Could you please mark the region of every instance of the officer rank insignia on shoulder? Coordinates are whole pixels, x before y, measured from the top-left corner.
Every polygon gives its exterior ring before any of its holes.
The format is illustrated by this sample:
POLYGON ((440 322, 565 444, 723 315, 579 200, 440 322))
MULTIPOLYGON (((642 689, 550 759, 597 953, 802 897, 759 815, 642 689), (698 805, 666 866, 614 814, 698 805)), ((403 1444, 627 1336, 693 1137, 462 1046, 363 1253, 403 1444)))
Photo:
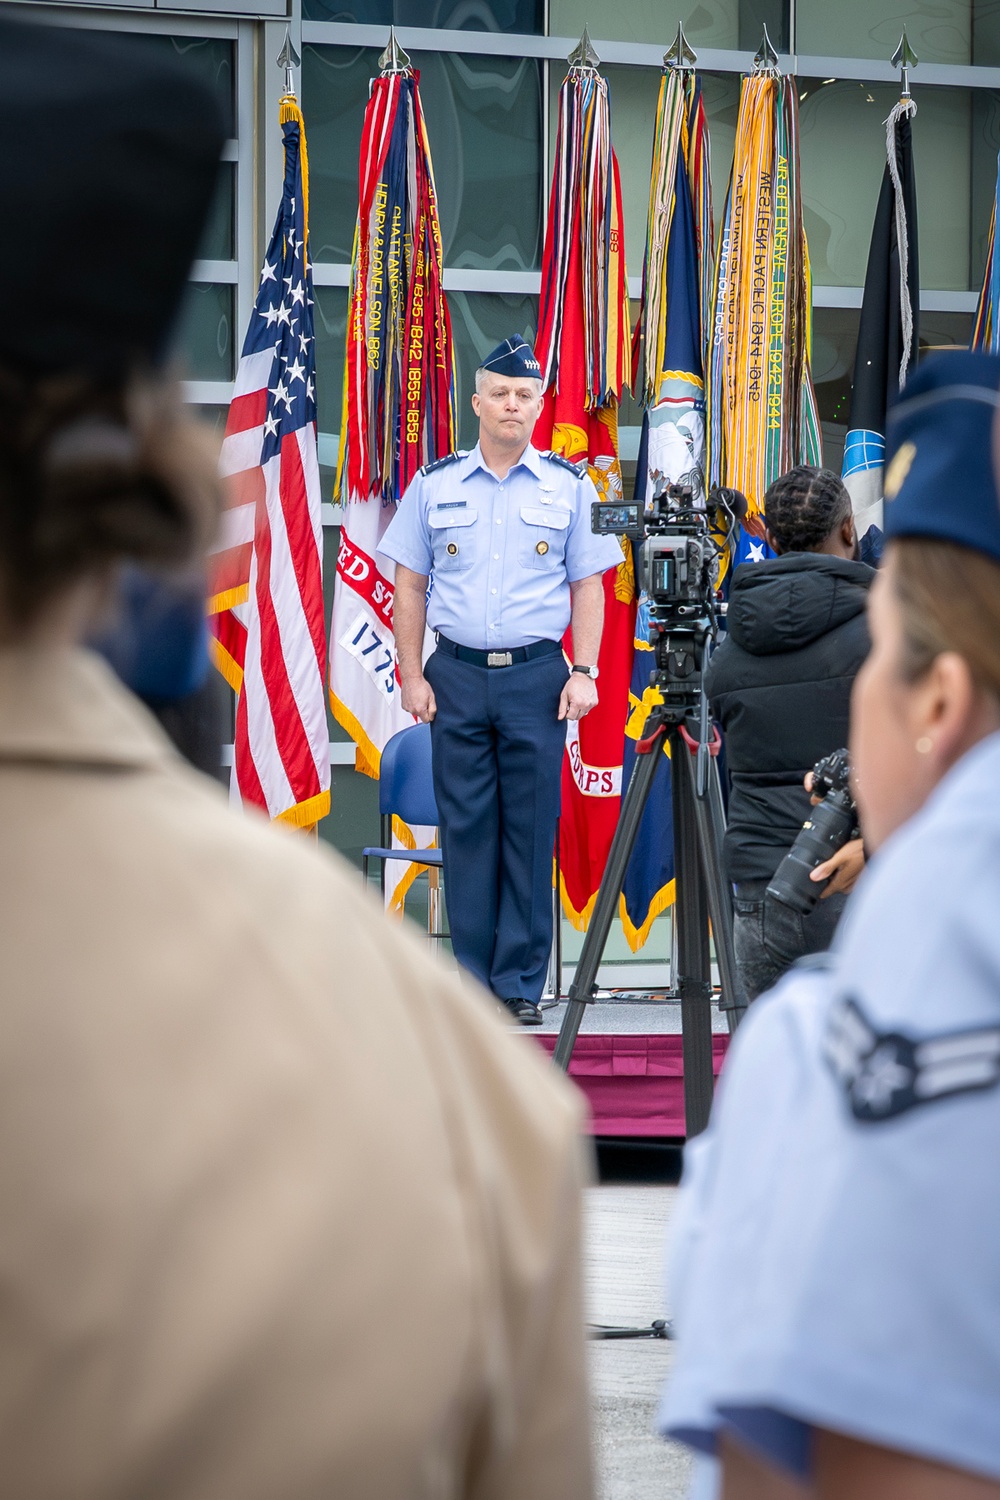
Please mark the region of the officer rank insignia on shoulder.
POLYGON ((467 456, 467 451, 458 450, 426 465, 422 466, 418 472, 423 476, 427 476, 467 456))
POLYGON ((853 998, 837 1001, 830 1014, 823 1046, 824 1057, 844 1091, 854 1119, 864 1123, 876 1123, 896 1117, 917 1106, 965 1092, 993 1088, 1000 1080, 1000 1026, 945 1033, 916 1041, 900 1032, 877 1033, 853 998))
POLYGON ((549 450, 542 452, 542 457, 548 459, 573 473, 576 478, 584 478, 587 473, 587 464, 584 459, 578 463, 574 463, 561 454, 549 450))

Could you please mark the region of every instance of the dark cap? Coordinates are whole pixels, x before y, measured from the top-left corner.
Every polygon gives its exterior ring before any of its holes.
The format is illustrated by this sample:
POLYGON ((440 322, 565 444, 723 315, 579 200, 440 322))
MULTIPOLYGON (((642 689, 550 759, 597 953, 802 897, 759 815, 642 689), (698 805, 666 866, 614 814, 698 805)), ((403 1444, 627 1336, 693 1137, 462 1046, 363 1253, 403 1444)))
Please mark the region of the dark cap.
POLYGON ((1000 402, 1000 357, 963 351, 933 355, 920 364, 891 415, 887 436, 884 488, 884 530, 886 538, 929 537, 953 542, 983 553, 1000 562, 1000 498, 993 469, 991 435, 1000 402))
POLYGON ((117 377, 134 361, 157 362, 164 353, 216 183, 224 132, 217 99, 178 60, 151 48, 147 40, 99 31, 29 25, 0 19, 0 135, 8 144, 0 156, 0 208, 5 228, 0 240, 0 282, 6 290, 0 325, 0 361, 27 375, 79 371, 117 377))
POLYGON ((513 336, 500 343, 483 361, 481 367, 491 373, 516 378, 541 379, 541 370, 531 345, 519 336, 513 336))

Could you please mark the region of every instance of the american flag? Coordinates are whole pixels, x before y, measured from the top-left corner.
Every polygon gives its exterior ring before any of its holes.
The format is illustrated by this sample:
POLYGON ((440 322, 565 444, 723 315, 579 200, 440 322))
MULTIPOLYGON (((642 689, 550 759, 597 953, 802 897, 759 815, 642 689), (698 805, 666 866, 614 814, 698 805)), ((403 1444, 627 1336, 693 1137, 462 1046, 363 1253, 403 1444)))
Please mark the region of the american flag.
POLYGON ((307 211, 302 118, 296 103, 282 100, 285 171, 283 192, 241 358, 223 444, 222 463, 228 497, 219 549, 215 554, 211 603, 216 663, 238 693, 232 784, 233 799, 263 807, 271 818, 309 827, 329 811, 330 764, 324 681, 326 657, 322 584, 321 493, 317 454, 312 281, 306 254, 307 211))

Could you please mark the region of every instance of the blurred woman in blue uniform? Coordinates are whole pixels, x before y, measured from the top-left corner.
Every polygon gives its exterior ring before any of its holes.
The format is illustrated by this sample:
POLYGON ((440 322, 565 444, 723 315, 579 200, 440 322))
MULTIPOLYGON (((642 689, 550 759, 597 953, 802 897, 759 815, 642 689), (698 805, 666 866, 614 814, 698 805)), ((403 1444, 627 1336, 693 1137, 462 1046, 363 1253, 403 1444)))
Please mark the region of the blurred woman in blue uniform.
POLYGON ((910 383, 890 433, 886 482, 886 562, 871 597, 872 651, 855 684, 850 749, 865 843, 873 853, 829 957, 798 968, 756 1006, 735 1041, 708 1132, 690 1153, 673 1283, 681 1352, 662 1412, 662 1428, 702 1453, 695 1493, 735 1500, 811 1496, 841 1500, 978 1500, 1000 1496, 1000 657, 1000 504, 991 466, 990 436, 1000 398, 1000 359, 956 353, 927 361, 910 383))

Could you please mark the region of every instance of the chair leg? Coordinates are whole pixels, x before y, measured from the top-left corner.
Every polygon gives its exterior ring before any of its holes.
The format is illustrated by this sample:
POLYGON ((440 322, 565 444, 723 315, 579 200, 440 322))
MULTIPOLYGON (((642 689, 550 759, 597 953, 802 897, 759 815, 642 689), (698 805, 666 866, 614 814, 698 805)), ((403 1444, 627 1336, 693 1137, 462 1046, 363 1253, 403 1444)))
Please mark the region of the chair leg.
POLYGON ((440 873, 437 868, 431 867, 428 871, 428 936, 436 945, 439 951, 443 942, 440 873))
MULTIPOLYGON (((386 848, 392 848, 391 832, 392 828, 391 816, 383 813, 380 817, 380 833, 382 846, 386 848)), ((384 907, 386 888, 386 861, 383 857, 381 862, 380 875, 380 888, 384 907)))

